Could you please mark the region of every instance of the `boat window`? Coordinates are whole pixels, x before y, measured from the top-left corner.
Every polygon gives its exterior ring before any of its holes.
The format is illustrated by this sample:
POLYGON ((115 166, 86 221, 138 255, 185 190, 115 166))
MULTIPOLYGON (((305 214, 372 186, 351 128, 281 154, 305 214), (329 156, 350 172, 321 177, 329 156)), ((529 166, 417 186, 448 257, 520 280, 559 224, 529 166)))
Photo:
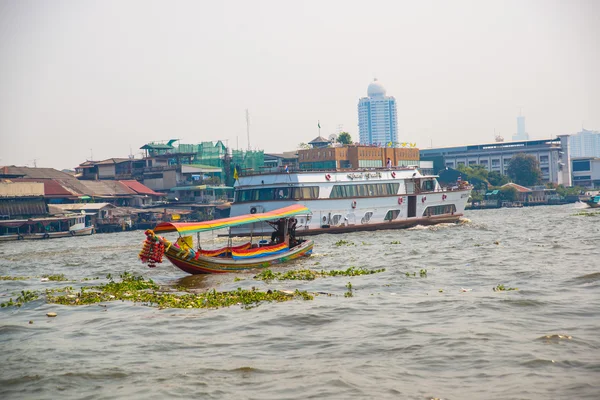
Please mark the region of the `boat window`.
POLYGON ((361 218, 361 223, 364 224, 369 222, 373 214, 373 212, 368 212, 366 213, 365 213, 363 218, 361 218))
POLYGON ((430 216, 455 213, 456 211, 456 207, 453 203, 448 205, 429 206, 425 209, 423 213, 423 216, 430 216))
POLYGON ((290 188, 276 188, 275 190, 276 198, 279 199, 289 199, 290 197, 290 188))
POLYGON ((422 187, 423 191, 433 191, 435 187, 434 182, 433 180, 426 180, 422 182, 422 187))
POLYGON ((235 192, 235 202, 240 203, 244 202, 276 200, 284 200, 293 198, 296 199, 313 199, 318 198, 319 191, 319 187, 303 187, 299 188, 281 187, 275 188, 267 188, 253 189, 239 190, 235 192))
POLYGON ((394 210, 388 210, 384 219, 386 221, 391 221, 396 219, 400 213, 400 210, 398 209, 394 210))
POLYGON ((374 184, 358 184, 334 185, 329 198, 342 198, 357 197, 380 196, 395 195, 398 193, 399 183, 378 183, 374 184))
POLYGON ((332 218, 332 225, 338 225, 342 217, 342 215, 340 214, 335 214, 332 218))
POLYGON ((298 199, 314 199, 318 198, 319 190, 319 188, 315 186, 316 187, 298 187, 292 188, 292 198, 297 200, 298 199))

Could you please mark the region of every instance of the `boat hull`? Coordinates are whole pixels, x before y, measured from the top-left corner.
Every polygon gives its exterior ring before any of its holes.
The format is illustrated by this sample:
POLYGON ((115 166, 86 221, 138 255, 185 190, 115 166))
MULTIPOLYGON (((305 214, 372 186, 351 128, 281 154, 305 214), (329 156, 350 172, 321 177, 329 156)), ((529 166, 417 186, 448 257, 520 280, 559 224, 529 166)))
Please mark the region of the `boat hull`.
MULTIPOLYGON (((399 229, 405 229, 420 225, 425 226, 447 223, 455 223, 459 222, 463 214, 456 214, 452 215, 445 215, 423 218, 412 218, 403 220, 389 221, 378 223, 371 223, 358 225, 348 225, 334 226, 315 228, 307 228, 303 229, 299 228, 296 231, 299 236, 309 236, 323 234, 339 234, 363 231, 373 231, 399 229)), ((251 236, 251 232, 238 232, 230 236, 243 237, 251 236)))
POLYGON ((207 257, 201 256, 197 259, 183 258, 185 252, 178 248, 172 246, 165 252, 164 256, 175 266, 187 273, 192 274, 215 274, 222 273, 241 272, 256 269, 262 269, 291 261, 302 257, 309 256, 312 252, 314 243, 308 240, 289 251, 271 256, 246 260, 238 260, 216 257, 207 257))
POLYGON ((584 202, 592 208, 600 208, 600 203, 599 203, 592 201, 586 201, 584 202))

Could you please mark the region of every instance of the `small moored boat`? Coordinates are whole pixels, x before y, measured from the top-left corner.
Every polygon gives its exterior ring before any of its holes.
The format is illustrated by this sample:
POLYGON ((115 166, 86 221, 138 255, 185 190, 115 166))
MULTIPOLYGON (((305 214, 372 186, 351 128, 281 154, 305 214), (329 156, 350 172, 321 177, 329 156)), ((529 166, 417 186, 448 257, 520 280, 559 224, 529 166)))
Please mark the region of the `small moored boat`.
POLYGON ((590 198, 590 199, 585 201, 586 204, 593 208, 600 208, 600 194, 599 194, 595 196, 590 198))
POLYGON ((0 220, 0 242, 4 241, 23 240, 38 240, 56 238, 61 238, 75 236, 86 236, 94 233, 94 227, 90 225, 86 225, 86 215, 76 214, 59 217, 54 217, 38 218, 15 220, 0 220))
POLYGON ((260 268, 266 268, 312 254, 313 244, 312 240, 303 240, 296 237, 296 215, 306 215, 311 212, 303 205, 297 204, 291 206, 264 213, 247 214, 229 218, 200 222, 177 223, 165 222, 158 224, 154 229, 145 231, 146 240, 139 256, 142 261, 152 267, 162 262, 163 254, 173 265, 190 274, 202 274, 236 272, 260 268), (230 236, 227 246, 217 249, 207 250, 200 247, 194 248, 191 234, 256 223, 265 222, 270 224, 274 229, 270 236, 270 241, 262 240, 258 243, 247 242, 233 247, 230 236), (178 232, 181 236, 173 243, 156 233, 178 232))

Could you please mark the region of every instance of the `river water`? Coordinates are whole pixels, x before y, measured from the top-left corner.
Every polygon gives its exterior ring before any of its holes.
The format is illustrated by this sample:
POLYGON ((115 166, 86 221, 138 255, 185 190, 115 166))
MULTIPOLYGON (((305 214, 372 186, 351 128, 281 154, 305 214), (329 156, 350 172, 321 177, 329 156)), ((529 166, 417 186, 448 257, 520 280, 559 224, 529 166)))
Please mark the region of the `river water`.
MULTIPOLYGON (((30 276, 30 280, 0 281, 0 303, 22 291, 66 286, 64 282, 43 282, 42 274, 62 274, 73 280, 101 277, 88 285, 106 282, 105 276, 128 272, 150 278, 161 285, 223 290, 242 288, 301 290, 331 293, 310 301, 296 300, 280 303, 265 303, 247 310, 238 306, 218 309, 161 309, 120 301, 80 307, 46 304, 44 297, 19 307, 0 308, 0 399, 154 399, 177 398, 260 399, 357 398, 452 399, 599 399, 600 391, 600 215, 583 216, 576 213, 593 211, 580 204, 529 208, 467 211, 465 223, 389 231, 315 236, 314 256, 277 269, 309 268, 318 270, 345 269, 349 267, 386 268, 385 272, 366 276, 318 278, 309 282, 287 281, 265 282, 254 280, 252 273, 221 276, 189 276, 167 263, 150 270, 136 259, 144 234, 140 231, 43 241, 0 243, 0 276, 30 276), (345 297, 348 281, 352 284, 353 297, 345 297), (493 291, 498 285, 519 290, 493 291), (45 316, 50 310, 59 314, 54 319, 45 316)), ((222 240, 204 235, 217 246, 222 240)))

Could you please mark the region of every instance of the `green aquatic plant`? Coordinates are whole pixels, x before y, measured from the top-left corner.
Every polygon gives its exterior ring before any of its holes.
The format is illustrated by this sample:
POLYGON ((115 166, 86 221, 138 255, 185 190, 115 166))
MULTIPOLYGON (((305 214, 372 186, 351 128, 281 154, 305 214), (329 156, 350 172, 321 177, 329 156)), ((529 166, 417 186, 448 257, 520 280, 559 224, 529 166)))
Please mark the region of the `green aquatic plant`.
POLYGON ((39 298, 39 295, 37 291, 22 290, 20 295, 14 301, 11 297, 8 302, 4 303, 0 303, 0 307, 2 308, 11 306, 20 307, 24 304, 35 300, 39 298))
POLYGON ((345 291, 344 297, 353 297, 353 295, 352 288, 353 288, 351 283, 349 281, 346 285, 347 290, 348 289, 346 293, 345 291))
POLYGON ((498 284, 497 286, 493 288, 493 291, 511 291, 518 290, 518 288, 505 287, 503 284, 498 284))
MULTIPOLYGON (((420 277, 427 277, 427 270, 425 269, 420 269, 419 274, 420 277)), ((409 271, 405 272, 405 274, 406 277, 415 277, 417 276, 417 272, 408 272, 409 271)))
POLYGON ((24 280, 31 279, 31 277, 19 276, 0 276, 0 281, 11 281, 24 280))
MULTIPOLYGON (((264 302, 281 302, 295 299, 310 300, 314 299, 314 295, 305 291, 282 291, 276 290, 260 291, 255 288, 248 290, 238 289, 233 291, 223 292, 218 292, 214 289, 204 293, 191 293, 185 288, 178 288, 178 293, 161 291, 159 286, 150 279, 145 279, 140 276, 135 276, 129 273, 120 274, 121 281, 117 281, 109 274, 107 283, 94 286, 83 286, 76 290, 72 286, 44 290, 46 302, 64 305, 89 305, 103 302, 120 301, 128 301, 160 308, 218 308, 239 305, 245 308, 255 307, 264 302)), ((16 299, 10 298, 9 302, 1 303, 1 307, 13 306, 18 307, 25 303, 39 298, 39 293, 34 291, 23 291, 16 299)))
POLYGON ((340 246, 352 246, 356 245, 352 242, 348 241, 342 239, 335 243, 334 244, 334 245, 339 247, 340 246))
POLYGON ((51 281, 66 281, 70 280, 66 278, 64 274, 57 274, 53 275, 42 275, 42 278, 51 281))
POLYGON ((393 245, 401 244, 401 242, 399 241, 394 241, 390 242, 390 244, 395 244, 393 245))
POLYGON ((259 291, 254 288, 250 290, 239 289, 228 292, 218 292, 214 289, 204 293, 172 293, 142 290, 120 291, 113 292, 107 291, 87 291, 83 290, 75 295, 73 294, 47 297, 49 302, 65 305, 82 305, 113 301, 130 301, 160 308, 219 308, 240 305, 246 308, 252 307, 264 302, 280 302, 292 300, 298 298, 305 300, 312 300, 314 296, 305 291, 297 291, 290 293, 279 291, 259 291))
POLYGON ((324 271, 326 270, 317 271, 305 269, 301 270, 293 270, 285 272, 274 272, 270 270, 265 270, 253 277, 254 279, 268 282, 274 280, 313 280, 319 277, 336 276, 354 276, 374 274, 385 271, 386 268, 371 270, 361 267, 350 267, 345 270, 336 270, 324 271))
POLYGON ((600 215, 600 211, 593 211, 591 212, 581 211, 574 214, 572 215, 575 216, 580 216, 593 217, 598 216, 600 215))

